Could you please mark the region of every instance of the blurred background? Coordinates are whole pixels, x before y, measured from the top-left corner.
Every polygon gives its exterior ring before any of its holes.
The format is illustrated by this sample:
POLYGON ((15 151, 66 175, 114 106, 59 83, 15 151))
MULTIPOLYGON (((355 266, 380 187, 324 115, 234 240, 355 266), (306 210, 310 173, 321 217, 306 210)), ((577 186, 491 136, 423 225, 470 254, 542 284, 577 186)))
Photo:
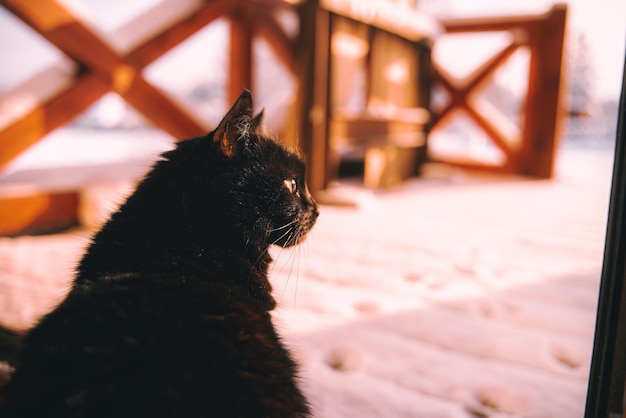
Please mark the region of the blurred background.
POLYGON ((244 87, 252 91, 257 109, 265 108, 267 131, 302 149, 308 161, 310 188, 323 205, 322 215, 307 244, 306 264, 295 254, 279 256, 272 274, 281 307, 275 315, 303 364, 307 390, 321 416, 512 417, 573 417, 583 415, 601 266, 626 39, 626 3, 618 0, 520 1, 402 0, 228 0, 0 0, 0 249, 0 324, 23 330, 65 294, 73 266, 90 234, 131 190, 160 152, 172 148, 177 140, 204 134, 212 130, 244 87))
POLYGON ((57 191, 68 190, 111 176, 116 180, 135 176, 138 169, 175 140, 202 134, 213 128, 243 87, 253 90, 258 108, 265 108, 267 129, 304 150, 311 168, 310 186, 318 195, 340 176, 363 175, 365 185, 385 188, 420 172, 424 162, 444 161, 454 165, 551 178, 558 144, 608 145, 614 137, 624 42, 624 6, 618 1, 604 0, 602 5, 576 0, 557 5, 541 0, 501 3, 484 0, 468 4, 458 1, 329 1, 321 2, 256 0, 251 2, 186 0, 177 2, 149 0, 107 2, 69 0, 27 4, 7 0, 0 9, 2 35, 0 49, 5 64, 0 71, 0 102, 1 186, 14 192, 21 186, 57 191), (95 173, 86 180, 73 169, 87 165, 95 173), (41 172, 48 167, 69 169, 63 180, 63 172, 41 172), (109 164, 122 171, 116 175, 102 168, 109 164))
POLYGON ((265 108, 267 129, 304 149, 315 172, 309 180, 314 191, 321 191, 340 175, 364 171, 365 184, 386 187, 419 172, 423 162, 441 160, 540 177, 551 177, 558 143, 609 147, 614 135, 624 44, 624 6, 618 1, 607 0, 601 5, 575 0, 557 6, 542 0, 501 4, 485 0, 469 3, 453 1, 328 1, 319 3, 292 1, 221 2, 136 0, 132 2, 58 1, 55 7, 6 1, 0 11, 2 37, 0 47, 4 65, 0 72, 0 140, 3 146, 1 185, 13 186, 23 180, 31 186, 67 191, 106 174, 96 168, 130 158, 145 164, 158 151, 171 147, 171 141, 201 134, 213 128, 243 87, 253 89, 258 108, 265 108), (99 173, 87 179, 31 179, 32 169, 51 166, 72 168, 88 164, 99 173), (71 13, 72 24, 49 30, 64 13, 71 13), (532 15, 544 18, 544 26, 556 28, 552 34, 525 18, 532 15), (87 86, 86 74, 99 77, 107 85, 87 86), (30 16, 39 8, 43 18, 30 16), (324 42, 330 42, 330 51, 324 51, 324 42))
MULTIPOLYGON (((266 129, 304 150, 312 171, 309 181, 318 198, 338 176, 362 175, 366 186, 389 188, 420 172, 425 162, 442 161, 459 166, 551 178, 558 146, 610 147, 614 137, 624 43, 624 4, 609 0, 600 5, 576 0, 558 5, 539 0, 502 5, 497 2, 418 1, 314 2, 257 0, 250 2, 136 0, 107 2, 70 0, 29 5, 7 0, 0 9, 0 53, 5 64, 0 71, 0 155, 2 196, 22 188, 57 192, 78 190, 86 184, 132 180, 156 155, 177 140, 209 132, 244 87, 253 91, 258 109, 266 108, 266 129)), ((8 218, 0 228, 4 236, 28 227, 11 224, 8 218)))

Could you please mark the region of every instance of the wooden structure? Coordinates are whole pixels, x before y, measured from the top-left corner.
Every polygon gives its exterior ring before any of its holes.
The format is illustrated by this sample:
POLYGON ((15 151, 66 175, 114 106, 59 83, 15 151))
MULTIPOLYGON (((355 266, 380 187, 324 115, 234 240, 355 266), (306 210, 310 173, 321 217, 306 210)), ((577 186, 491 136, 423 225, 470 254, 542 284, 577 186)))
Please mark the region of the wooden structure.
POLYGON ((440 21, 446 32, 452 34, 486 32, 510 32, 510 42, 466 78, 458 80, 437 63, 433 63, 437 81, 449 93, 450 99, 442 109, 436 113, 432 129, 436 129, 455 116, 455 111, 463 111, 480 127, 491 141, 505 156, 504 164, 496 166, 469 161, 442 160, 445 162, 471 168, 478 168, 527 175, 542 178, 549 178, 553 175, 554 163, 562 107, 561 103, 563 50, 567 7, 563 4, 558 4, 545 14, 528 16, 452 19, 440 21), (522 129, 511 134, 503 126, 510 126, 505 116, 492 108, 487 112, 481 108, 481 104, 473 93, 487 84, 497 69, 522 46, 528 48, 530 55, 530 66, 528 76, 528 87, 521 111, 522 115, 522 129))
MULTIPOLYGON (((71 83, 52 97, 43 100, 27 112, 0 129, 0 169, 51 131, 71 121, 88 107, 108 92, 115 92, 153 124, 179 140, 207 133, 211 128, 200 122, 161 91, 143 78, 142 69, 218 18, 227 17, 231 24, 231 44, 228 98, 232 103, 244 87, 253 88, 252 71, 254 65, 252 57, 252 40, 256 33, 265 38, 286 67, 294 71, 293 52, 295 39, 290 38, 278 22, 278 13, 294 6, 279 0, 222 0, 206 1, 188 0, 164 1, 125 26, 144 25, 155 17, 179 12, 169 24, 153 28, 151 36, 132 41, 129 51, 121 53, 114 49, 87 24, 56 0, 0 0, 0 4, 70 58, 77 66, 71 83)), ((76 191, 35 191, 21 196, 0 196, 0 235, 39 232, 70 226, 76 222, 75 207, 78 200, 76 191)))
MULTIPOLYGON (((88 25, 56 0, 0 0, 0 4, 46 39, 74 62, 76 70, 67 86, 0 129, 0 169, 31 145, 56 128, 69 122, 107 92, 114 91, 157 127, 180 139, 205 133, 210 129, 141 76, 145 67, 218 18, 225 17, 230 23, 230 41, 228 100, 232 102, 244 86, 254 90, 252 45, 255 36, 263 37, 286 68, 295 73, 299 85, 292 126, 284 135, 285 139, 300 146, 308 159, 310 187, 314 194, 321 192, 336 175, 338 155, 346 148, 362 152, 370 167, 370 184, 386 186, 415 172, 418 164, 428 158, 426 135, 429 129, 438 129, 459 109, 466 111, 507 156, 504 166, 487 168, 548 178, 552 173, 558 123, 559 93, 566 6, 556 6, 546 15, 446 21, 439 24, 414 10, 404 9, 393 14, 389 5, 371 0, 176 0, 166 0, 125 26, 153 24, 148 34, 129 41, 130 46, 122 51, 112 47, 88 25), (498 66, 521 45, 531 50, 529 85, 524 110, 524 124, 516 140, 506 137, 491 117, 486 117, 471 99, 471 92, 488 80, 498 66), (441 28, 450 33, 485 31, 509 31, 514 34, 512 43, 494 57, 467 80, 456 80, 430 59, 431 46, 441 28), (429 113, 430 89, 434 77, 450 94, 452 101, 433 118, 429 113), (350 108, 348 88, 362 74, 361 104, 358 109, 350 108), (286 30, 280 19, 285 12, 299 17, 299 34, 286 30), (341 51, 345 40, 361 46, 363 51, 353 57, 341 51), (153 18, 163 14, 172 16, 165 22, 153 18)), ((49 214, 61 205, 63 213, 77 200, 75 193, 41 191, 33 195, 39 209, 26 218, 16 215, 14 199, 0 196, 0 235, 43 230, 39 221, 53 225, 49 214)), ((67 224, 66 216, 59 216, 56 226, 67 224)), ((447 161, 465 166, 478 167, 468 162, 447 161)), ((21 206, 28 206, 28 199, 23 195, 21 206)))
POLYGON ((419 159, 424 156, 426 130, 429 119, 430 89, 431 83, 430 52, 434 38, 439 28, 435 21, 413 9, 401 7, 395 8, 384 2, 370 1, 307 1, 300 9, 300 46, 296 61, 298 65, 299 93, 297 105, 297 135, 313 169, 309 179, 310 187, 315 193, 325 189, 329 182, 338 177, 339 155, 352 152, 365 158, 365 183, 372 186, 389 186, 397 183, 415 172, 419 159))
MULTIPOLYGON (((147 82, 142 75, 142 69, 218 18, 226 16, 231 20, 230 88, 228 97, 232 102, 240 93, 243 87, 252 87, 252 37, 255 32, 267 37, 277 54, 289 68, 293 69, 291 42, 276 21, 274 11, 289 6, 283 2, 275 0, 224 0, 201 2, 179 21, 161 29, 149 39, 141 41, 125 54, 121 54, 114 50, 86 24, 55 0, 0 0, 0 4, 46 39, 76 63, 78 69, 70 86, 0 131, 0 168, 52 130, 69 122, 85 109, 109 91, 115 92, 142 114, 150 122, 179 140, 207 133, 209 127, 197 121, 158 89, 147 82)), ((165 2, 157 7, 171 7, 171 2, 165 2)), ((145 20, 142 15, 135 20, 145 20)))

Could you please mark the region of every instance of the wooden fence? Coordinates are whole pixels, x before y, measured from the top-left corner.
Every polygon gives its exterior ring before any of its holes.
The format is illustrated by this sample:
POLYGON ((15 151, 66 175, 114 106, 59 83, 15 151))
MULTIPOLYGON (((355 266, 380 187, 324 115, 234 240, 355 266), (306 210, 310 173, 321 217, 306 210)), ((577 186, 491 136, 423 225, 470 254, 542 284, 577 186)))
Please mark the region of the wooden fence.
POLYGON ((510 32, 510 42, 465 78, 460 79, 453 76, 437 62, 433 64, 436 80, 449 94, 450 98, 447 104, 434 115, 433 130, 438 129, 455 116, 457 111, 463 112, 477 124, 491 141, 506 156, 502 165, 491 165, 474 161, 441 159, 445 162, 465 167, 485 169, 527 175, 546 179, 553 175, 555 154, 558 141, 559 123, 562 118, 562 61, 567 7, 558 3, 547 13, 539 15, 442 20, 442 24, 448 34, 463 34, 485 32, 510 32), (488 113, 483 110, 474 93, 488 84, 496 71, 518 50, 525 47, 529 50, 530 58, 527 83, 528 87, 520 109, 522 118, 521 129, 511 134, 507 127, 512 125, 503 114, 492 107, 488 113))
MULTIPOLYGON (((173 102, 170 98, 143 78, 142 69, 218 18, 227 17, 232 23, 231 28, 230 79, 229 98, 232 102, 239 94, 244 86, 251 87, 252 59, 251 39, 255 32, 266 38, 289 69, 293 69, 293 42, 284 32, 276 21, 275 12, 290 5, 278 0, 221 0, 197 3, 197 7, 170 26, 161 28, 149 39, 143 41, 124 54, 117 53, 87 25, 56 0, 0 0, 1 5, 29 26, 76 63, 78 69, 68 87, 35 107, 19 119, 0 130, 0 169, 18 155, 51 131, 67 123, 108 92, 112 91, 118 94, 138 111, 151 123, 178 139, 188 138, 206 133, 209 128, 173 102)), ((164 8, 170 6, 165 2, 156 7, 164 8)), ((145 19, 143 15, 134 19, 141 22, 145 19)))
POLYGON ((226 18, 230 24, 230 46, 227 97, 231 103, 244 86, 254 91, 253 39, 257 36, 264 38, 282 64, 296 76, 298 90, 291 128, 286 133, 287 140, 300 146, 308 159, 310 187, 315 194, 321 192, 336 175, 336 155, 331 138, 341 128, 359 135, 370 126, 383 127, 375 145, 379 146, 387 138, 392 147, 405 146, 393 138, 406 138, 406 129, 420 131, 408 142, 422 151, 411 163, 418 164, 431 158, 427 151, 429 129, 440 129, 460 109, 470 116, 507 158, 502 166, 489 166, 466 161, 445 160, 452 164, 544 177, 552 176, 559 123, 561 76, 566 7, 559 4, 546 14, 532 16, 445 20, 436 24, 416 11, 388 14, 379 2, 351 0, 192 0, 164 1, 134 20, 144 26, 155 16, 170 13, 171 8, 184 10, 166 22, 153 25, 149 35, 131 42, 132 46, 123 53, 113 48, 96 31, 56 0, 0 0, 0 5, 34 30, 73 61, 76 69, 69 84, 0 129, 0 169, 51 131, 69 122, 108 92, 115 92, 153 124, 178 139, 201 135, 212 128, 198 120, 142 76, 144 68, 218 18, 226 18), (531 57, 521 130, 514 138, 506 137, 497 119, 483 114, 471 94, 487 82, 499 66, 520 47, 528 47, 531 57), (350 22, 366 29, 357 28, 368 48, 364 63, 367 75, 365 115, 353 120, 334 110, 333 99, 345 83, 333 71, 332 37, 337 33, 338 22, 350 22), (507 31, 513 34, 512 42, 466 79, 457 80, 429 56, 441 26, 446 33, 461 33, 507 31), (399 51, 404 58, 410 81, 392 91, 380 85, 381 73, 391 61, 385 49, 399 51), (451 100, 438 112, 431 116, 430 88, 436 81, 449 93, 451 100), (371 98, 382 94, 395 108, 392 117, 371 114, 371 98), (299 18, 299 34, 287 31, 281 21, 283 13, 291 13, 299 18), (398 46, 385 48, 386 44, 398 46))

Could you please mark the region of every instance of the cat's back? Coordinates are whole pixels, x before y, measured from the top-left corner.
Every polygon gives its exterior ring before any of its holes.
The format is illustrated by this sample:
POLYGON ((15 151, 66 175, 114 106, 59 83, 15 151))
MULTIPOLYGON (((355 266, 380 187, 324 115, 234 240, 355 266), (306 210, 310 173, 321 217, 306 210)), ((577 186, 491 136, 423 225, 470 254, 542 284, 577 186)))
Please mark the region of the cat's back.
POLYGON ((305 185, 305 166, 300 156, 261 132, 259 115, 254 117, 251 94, 244 92, 212 133, 181 142, 158 161, 134 191, 96 235, 77 268, 71 291, 65 300, 27 334, 13 376, 0 397, 2 417, 251 417, 309 417, 307 402, 298 388, 295 365, 272 325, 270 312, 275 306, 267 273, 271 259, 267 252, 271 244, 289 248, 303 241, 315 222, 320 211, 305 185))
POLYGON ((233 288, 188 277, 167 280, 147 274, 116 278, 84 289, 77 289, 29 335, 23 355, 24 367, 19 368, 7 390, 9 400, 1 416, 126 417, 148 416, 159 417, 253 417, 308 416, 306 403, 295 384, 295 365, 277 337, 267 311, 248 302, 245 296, 233 294, 233 288))

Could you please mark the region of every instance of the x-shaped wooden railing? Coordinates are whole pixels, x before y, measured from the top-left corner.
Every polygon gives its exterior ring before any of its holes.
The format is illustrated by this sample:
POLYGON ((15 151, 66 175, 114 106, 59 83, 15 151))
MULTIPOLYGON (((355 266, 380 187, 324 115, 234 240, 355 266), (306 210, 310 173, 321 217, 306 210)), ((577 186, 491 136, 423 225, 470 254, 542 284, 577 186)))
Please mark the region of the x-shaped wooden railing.
MULTIPOLYGON (((79 69, 71 86, 0 130, 0 168, 52 130, 69 122, 107 92, 114 91, 155 125, 178 139, 203 134, 208 128, 178 106, 166 95, 143 78, 142 71, 145 67, 217 18, 224 16, 231 22, 228 99, 231 103, 244 87, 253 88, 252 71, 253 67, 252 39, 256 33, 263 36, 273 48, 276 55, 287 68, 295 72, 295 40, 288 36, 276 19, 276 11, 294 6, 279 0, 205 0, 190 14, 124 54, 116 52, 87 26, 54 0, 0 0, 0 4, 40 34, 78 64, 79 69)), ((439 129, 456 109, 462 109, 482 128, 506 158, 502 166, 482 165, 486 168, 548 178, 553 171, 558 125, 562 59, 566 6, 558 5, 545 15, 475 19, 442 20, 442 24, 448 33, 460 33, 506 31, 512 33, 512 42, 464 80, 456 79, 435 63, 435 75, 440 84, 449 92, 450 102, 434 115, 433 129, 439 129), (523 107, 523 122, 518 133, 503 128, 502 115, 485 111, 472 93, 485 84, 497 69, 522 45, 530 50, 528 88, 523 107)), ((475 163, 446 160, 445 162, 474 167, 479 166, 475 163)))
POLYGON ((183 110, 161 91, 143 78, 142 70, 158 58, 219 17, 226 16, 231 20, 230 84, 228 94, 231 101, 246 87, 252 88, 252 39, 255 32, 266 38, 281 60, 289 68, 293 68, 293 42, 275 20, 273 14, 278 8, 287 6, 282 2, 274 0, 216 0, 204 2, 190 15, 160 32, 125 54, 119 54, 69 11, 54 0, 0 0, 0 4, 46 39, 78 64, 79 69, 72 84, 66 89, 38 106, 0 131, 0 168, 54 129, 69 122, 106 93, 112 91, 118 94, 153 124, 178 139, 196 136, 208 132, 208 127, 183 110))
MULTIPOLYGON (((567 6, 557 5, 544 15, 445 20, 441 22, 447 33, 498 32, 510 32, 512 41, 467 77, 460 79, 455 78, 437 63, 433 63, 437 81, 449 94, 450 98, 445 106, 435 113, 433 129, 438 129, 450 119, 454 110, 462 110, 484 131, 494 144, 505 156, 504 164, 497 166, 482 164, 483 168, 547 178, 553 175, 560 107, 561 70, 567 6), (485 110, 473 95, 479 87, 483 87, 498 68, 521 47, 526 46, 530 52, 528 87, 521 111, 523 115, 521 130, 511 132, 511 123, 507 123, 506 117, 495 109, 485 110)), ((445 160, 445 162, 478 169, 481 164, 474 162, 445 160)))

